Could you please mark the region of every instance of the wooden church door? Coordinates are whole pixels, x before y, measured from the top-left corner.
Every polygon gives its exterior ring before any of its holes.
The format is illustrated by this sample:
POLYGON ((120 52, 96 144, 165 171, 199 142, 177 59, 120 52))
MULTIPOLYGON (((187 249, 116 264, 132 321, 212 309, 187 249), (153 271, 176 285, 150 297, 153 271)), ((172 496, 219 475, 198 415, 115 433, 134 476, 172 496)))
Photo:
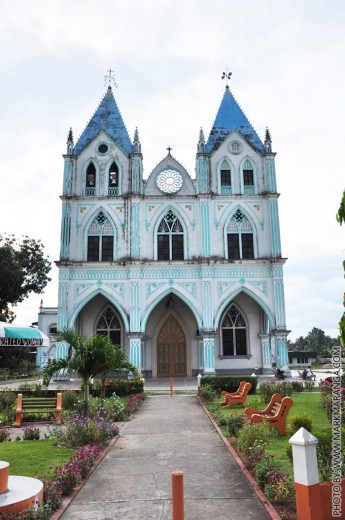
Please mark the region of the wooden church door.
POLYGON ((186 339, 182 329, 178 322, 173 316, 169 316, 163 325, 158 335, 157 348, 157 377, 185 377, 187 374, 186 359, 186 339))

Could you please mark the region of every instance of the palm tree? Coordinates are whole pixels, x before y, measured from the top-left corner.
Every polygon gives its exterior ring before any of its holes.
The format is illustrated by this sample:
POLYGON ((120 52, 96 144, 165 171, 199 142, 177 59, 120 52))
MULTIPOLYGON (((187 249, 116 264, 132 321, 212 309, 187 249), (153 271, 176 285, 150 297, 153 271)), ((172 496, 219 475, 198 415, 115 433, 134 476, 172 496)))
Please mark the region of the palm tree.
POLYGON ((94 335, 87 339, 77 334, 73 329, 66 328, 56 335, 56 341, 66 341, 72 348, 68 357, 61 359, 51 361, 42 371, 44 385, 48 385, 53 374, 61 370, 66 370, 70 373, 75 372, 82 378, 83 389, 84 393, 83 398, 84 402, 83 407, 83 413, 87 418, 89 414, 89 389, 90 379, 98 375, 114 370, 130 369, 135 375, 139 374, 137 368, 130 363, 127 358, 123 347, 114 344, 108 337, 101 335, 94 335))

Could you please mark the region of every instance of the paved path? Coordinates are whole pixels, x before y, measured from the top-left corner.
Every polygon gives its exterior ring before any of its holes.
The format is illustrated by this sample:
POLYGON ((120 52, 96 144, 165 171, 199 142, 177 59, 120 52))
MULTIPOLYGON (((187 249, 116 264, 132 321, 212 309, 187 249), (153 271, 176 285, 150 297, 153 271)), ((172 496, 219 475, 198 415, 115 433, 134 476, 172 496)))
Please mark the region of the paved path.
POLYGON ((176 471, 184 471, 185 507, 185 520, 266 520, 270 517, 253 491, 199 404, 195 396, 152 396, 148 397, 137 415, 121 429, 121 434, 117 443, 113 446, 61 517, 64 520, 72 519, 77 520, 171 520, 171 472, 176 471))

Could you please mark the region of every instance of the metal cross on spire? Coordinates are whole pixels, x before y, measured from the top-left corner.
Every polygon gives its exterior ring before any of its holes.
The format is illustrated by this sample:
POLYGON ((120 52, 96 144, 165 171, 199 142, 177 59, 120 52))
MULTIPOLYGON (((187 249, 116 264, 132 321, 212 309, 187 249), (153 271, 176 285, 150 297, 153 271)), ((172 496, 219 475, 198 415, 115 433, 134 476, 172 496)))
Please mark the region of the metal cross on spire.
POLYGON ((115 80, 115 78, 113 74, 114 72, 111 68, 107 70, 107 73, 109 73, 104 76, 104 85, 110 87, 110 89, 113 85, 116 89, 118 85, 115 80))
POLYGON ((226 87, 228 87, 228 82, 231 78, 232 74, 228 68, 224 70, 226 71, 222 73, 222 75, 221 79, 225 79, 226 81, 226 87))
POLYGON ((168 150, 168 154, 171 155, 171 153, 172 147, 171 149, 170 144, 167 149, 168 150))

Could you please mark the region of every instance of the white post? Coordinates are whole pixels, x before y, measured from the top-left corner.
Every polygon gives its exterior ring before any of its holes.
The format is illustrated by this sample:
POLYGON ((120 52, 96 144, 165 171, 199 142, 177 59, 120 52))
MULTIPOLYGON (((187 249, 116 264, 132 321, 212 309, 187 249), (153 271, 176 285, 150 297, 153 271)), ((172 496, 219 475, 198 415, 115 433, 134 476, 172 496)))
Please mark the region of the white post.
POLYGON ((296 498, 297 520, 323 520, 323 515, 319 485, 319 478, 316 451, 316 445, 318 441, 312 434, 302 427, 290 438, 289 442, 292 446, 293 460, 294 478, 296 494, 296 498))

